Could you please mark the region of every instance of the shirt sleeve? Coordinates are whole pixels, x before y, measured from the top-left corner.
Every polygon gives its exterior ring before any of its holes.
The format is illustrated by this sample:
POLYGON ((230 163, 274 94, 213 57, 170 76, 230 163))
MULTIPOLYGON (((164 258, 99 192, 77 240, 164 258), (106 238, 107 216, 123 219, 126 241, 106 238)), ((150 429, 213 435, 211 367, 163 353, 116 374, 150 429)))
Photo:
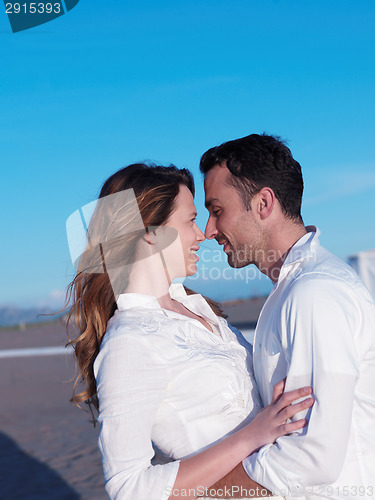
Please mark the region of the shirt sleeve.
POLYGON ((156 345, 148 335, 122 334, 121 329, 111 333, 111 337, 104 343, 95 363, 95 372, 100 409, 99 418, 101 425, 99 445, 102 455, 106 489, 110 499, 123 500, 149 499, 156 500, 168 498, 176 478, 179 466, 179 460, 162 465, 150 465, 154 454, 151 438, 152 428, 157 410, 166 393, 168 381, 168 370, 152 346, 156 345))
POLYGON ((359 371, 355 340, 360 322, 360 309, 356 304, 356 298, 349 286, 337 279, 331 278, 314 279, 303 277, 295 283, 282 304, 279 327, 279 333, 287 368, 286 392, 307 385, 312 385, 315 404, 311 409, 295 416, 294 420, 308 416, 308 426, 302 430, 278 439, 275 444, 265 446, 242 462, 243 466, 250 477, 276 494, 288 496, 299 496, 310 487, 331 484, 338 478, 344 463, 351 425, 354 390, 359 371))

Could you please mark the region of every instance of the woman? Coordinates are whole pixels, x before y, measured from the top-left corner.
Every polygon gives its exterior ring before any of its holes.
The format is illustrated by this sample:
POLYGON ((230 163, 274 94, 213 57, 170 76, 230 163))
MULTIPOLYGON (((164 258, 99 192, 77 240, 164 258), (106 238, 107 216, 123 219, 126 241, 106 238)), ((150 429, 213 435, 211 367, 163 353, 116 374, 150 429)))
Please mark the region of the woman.
POLYGON ((72 342, 86 389, 72 398, 77 403, 97 398, 101 428, 99 446, 102 454, 106 488, 110 498, 139 500, 184 497, 189 489, 193 498, 227 474, 248 455, 263 445, 304 426, 305 420, 285 423, 290 417, 312 405, 312 399, 290 406, 291 401, 310 394, 310 388, 285 394, 258 415, 261 405, 253 377, 251 353, 246 342, 233 332, 214 303, 185 289, 181 284, 171 284, 175 278, 188 276, 196 273, 198 257, 196 253, 205 237, 195 223, 194 186, 190 172, 172 167, 160 167, 138 164, 128 166, 111 176, 104 184, 88 230, 89 245, 80 260, 78 273, 71 285, 74 300, 69 319, 75 319, 82 334, 72 342), (156 448, 163 459, 157 464, 151 464, 156 448))

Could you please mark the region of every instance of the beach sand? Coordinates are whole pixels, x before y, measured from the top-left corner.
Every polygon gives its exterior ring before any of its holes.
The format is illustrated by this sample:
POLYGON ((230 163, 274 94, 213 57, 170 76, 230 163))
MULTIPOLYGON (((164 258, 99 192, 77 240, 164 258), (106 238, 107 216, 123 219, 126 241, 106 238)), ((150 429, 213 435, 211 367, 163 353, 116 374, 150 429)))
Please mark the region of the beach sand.
MULTIPOLYGON (((0 417, 0 494, 1 500, 23 499, 34 500, 77 499, 104 500, 109 498, 105 493, 100 453, 97 446, 99 427, 94 428, 90 420, 90 415, 69 402, 73 385, 72 379, 75 369, 71 352, 64 354, 43 356, 37 355, 4 358, 0 359, 0 392, 1 396, 0 417)), ((52 346, 64 346, 66 342, 65 326, 58 324, 51 324, 19 330, 0 330, 0 349, 4 355, 4 350, 47 347, 52 346)))

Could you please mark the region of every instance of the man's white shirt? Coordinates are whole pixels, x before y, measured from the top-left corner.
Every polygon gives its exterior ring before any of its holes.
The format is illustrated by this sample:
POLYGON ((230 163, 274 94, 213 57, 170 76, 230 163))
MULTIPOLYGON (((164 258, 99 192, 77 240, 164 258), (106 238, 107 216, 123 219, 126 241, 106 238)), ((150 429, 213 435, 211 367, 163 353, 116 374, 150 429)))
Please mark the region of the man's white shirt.
MULTIPOLYGON (((275 444, 265 446, 242 462, 249 477, 276 494, 291 498, 367 499, 375 497, 375 308, 368 291, 353 270, 342 261, 320 246, 318 237, 320 233, 315 227, 308 227, 308 232, 291 249, 281 269, 280 275, 260 315, 254 341, 254 371, 264 406, 271 402, 273 385, 286 377, 286 391, 310 384, 314 389, 315 405, 307 412, 308 426, 301 431, 277 439, 275 444)), ((305 412, 298 415, 293 419, 306 417, 305 412)))

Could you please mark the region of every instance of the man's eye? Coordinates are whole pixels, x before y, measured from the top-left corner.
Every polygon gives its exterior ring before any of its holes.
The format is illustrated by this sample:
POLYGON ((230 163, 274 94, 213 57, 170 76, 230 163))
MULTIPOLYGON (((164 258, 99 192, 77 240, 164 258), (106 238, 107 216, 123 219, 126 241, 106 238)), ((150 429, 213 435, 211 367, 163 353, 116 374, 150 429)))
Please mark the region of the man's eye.
POLYGON ((218 210, 213 210, 212 213, 214 216, 217 216, 220 212, 219 208, 218 210))

